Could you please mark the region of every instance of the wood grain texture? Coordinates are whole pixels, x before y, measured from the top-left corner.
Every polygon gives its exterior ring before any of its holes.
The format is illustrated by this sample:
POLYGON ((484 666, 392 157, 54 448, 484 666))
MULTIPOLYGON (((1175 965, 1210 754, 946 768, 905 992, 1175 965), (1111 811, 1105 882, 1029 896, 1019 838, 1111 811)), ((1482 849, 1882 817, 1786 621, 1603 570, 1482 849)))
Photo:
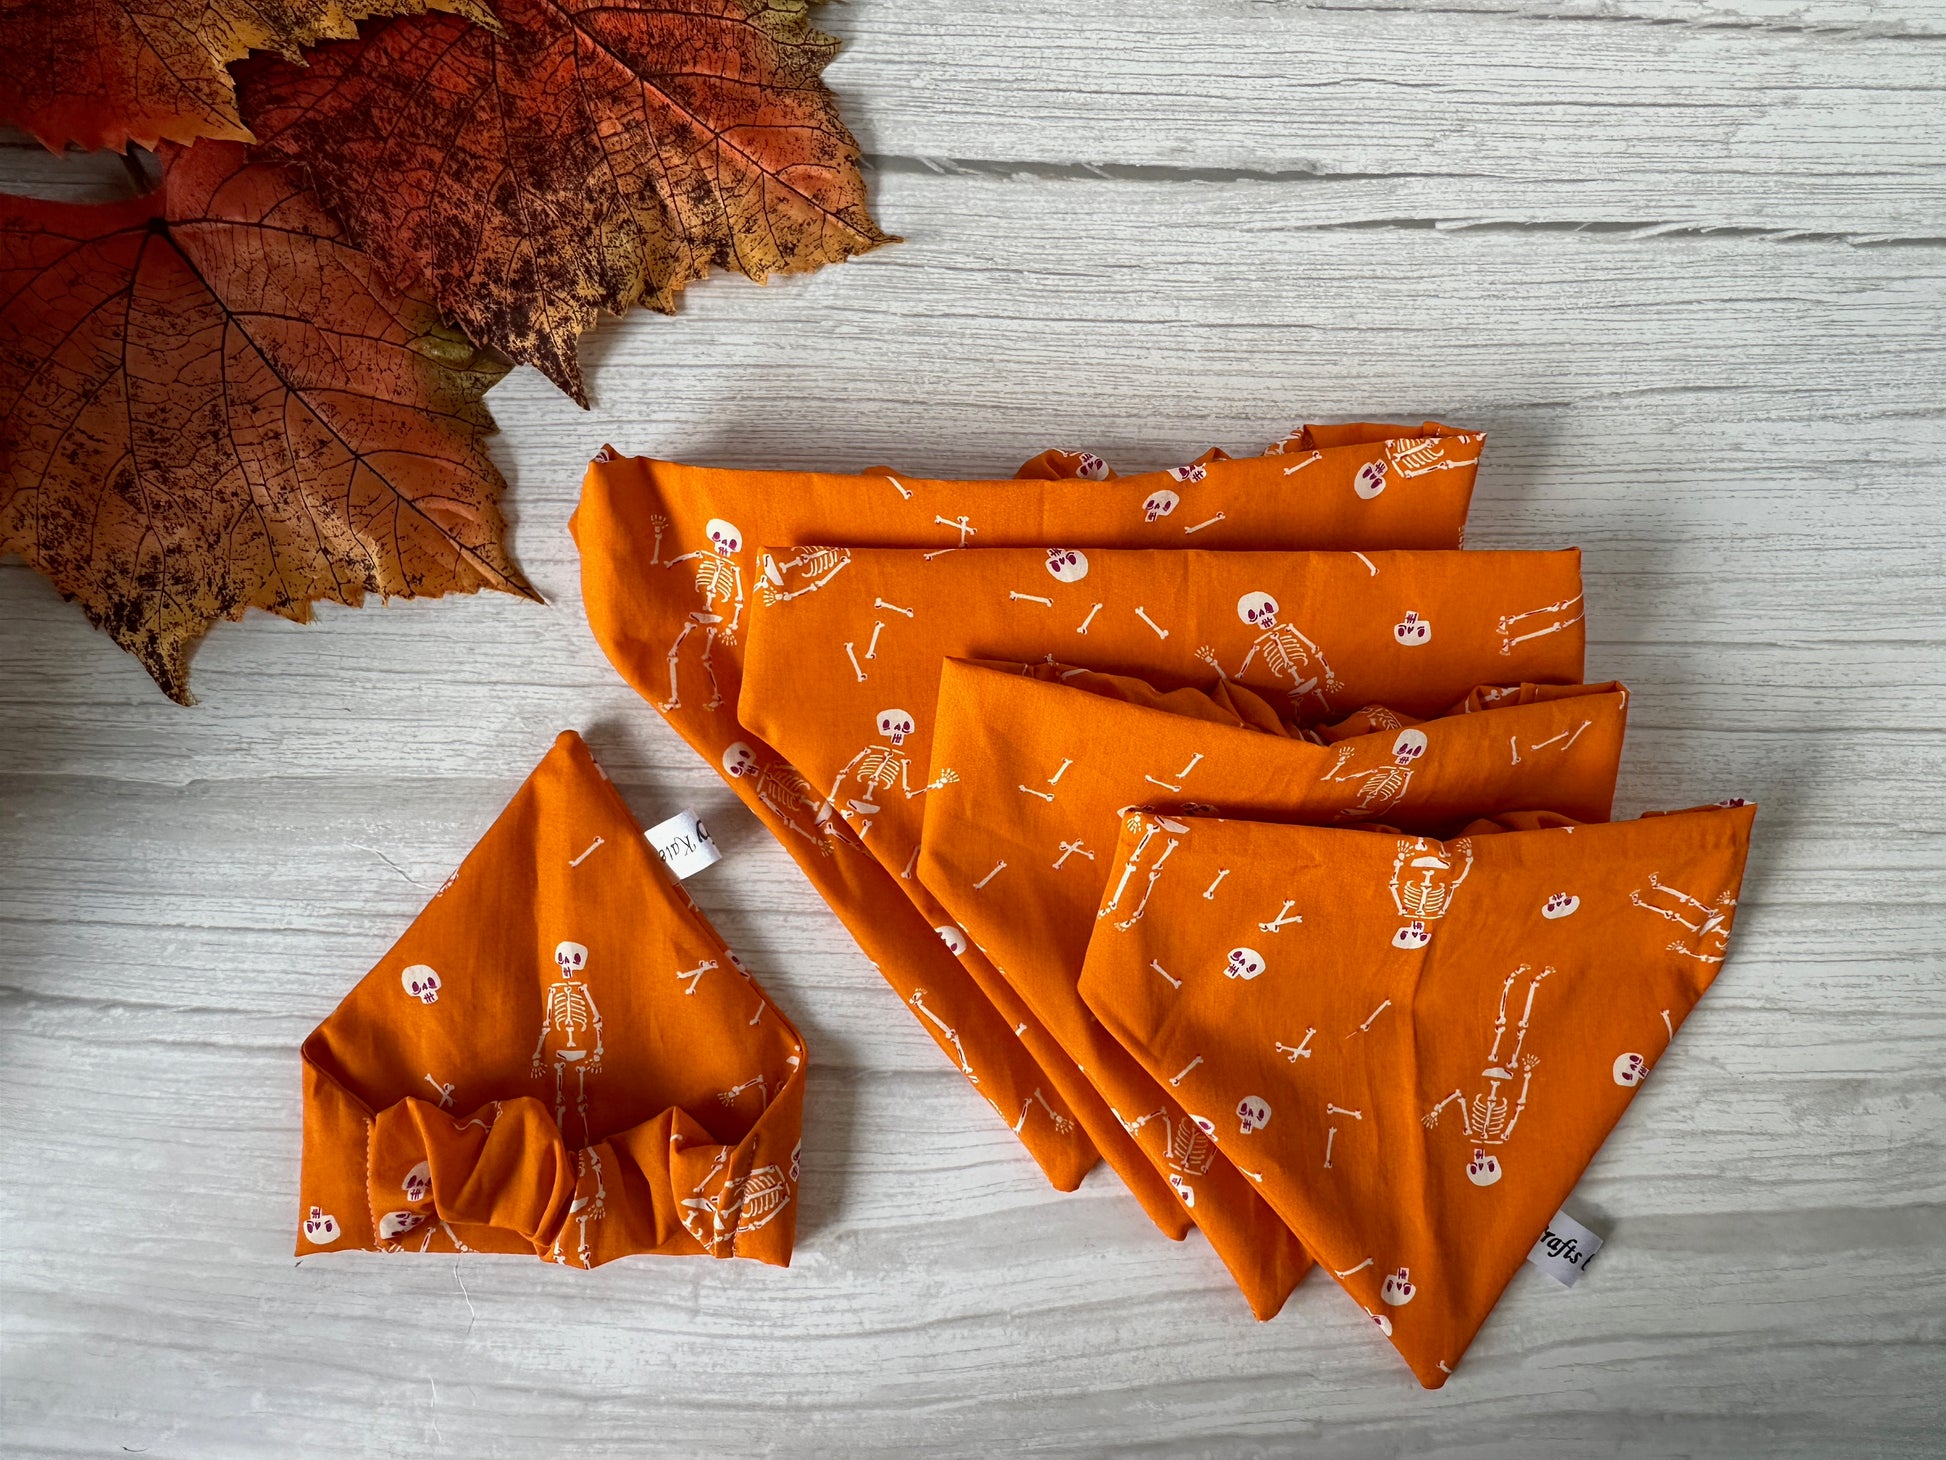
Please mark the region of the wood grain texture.
MULTIPOLYGON (((1946 1447, 1946 585, 1946 27, 1931 0, 1360 0, 1354 4, 1027 5, 1026 0, 863 0, 821 17, 849 43, 829 77, 873 161, 877 215, 911 242, 805 280, 698 287, 677 317, 606 324, 584 344, 595 409, 584 415, 526 370, 491 393, 518 559, 552 606, 470 599, 218 627, 194 661, 200 707, 182 712, 30 572, 0 565, 0 1442, 29 1456, 917 1454, 1939 1455, 1946 1447), (1001 472, 1047 444, 1088 445, 1124 467, 1175 463, 1213 441, 1253 449, 1297 421, 1369 414, 1456 419, 1493 433, 1470 536, 1475 546, 1585 548, 1592 673, 1635 689, 1622 812, 1743 794, 1763 803, 1733 958, 1570 1205, 1611 1243, 1579 1289, 1519 1277, 1450 1386, 1425 1395, 1330 1284, 1313 1279, 1273 1324, 1256 1325, 1203 1244, 1165 1244, 1105 1173, 1059 1197, 946 1065, 777 848, 602 661, 581 617, 567 515, 596 446, 730 464, 1001 472), (580 726, 644 822, 693 804, 732 854, 694 890, 811 1042, 800 1241, 794 1267, 631 1261, 588 1276, 497 1258, 292 1260, 300 1039, 401 931, 563 726, 580 726)), ((83 198, 126 185, 116 161, 51 159, 0 149, 0 185, 83 198)))

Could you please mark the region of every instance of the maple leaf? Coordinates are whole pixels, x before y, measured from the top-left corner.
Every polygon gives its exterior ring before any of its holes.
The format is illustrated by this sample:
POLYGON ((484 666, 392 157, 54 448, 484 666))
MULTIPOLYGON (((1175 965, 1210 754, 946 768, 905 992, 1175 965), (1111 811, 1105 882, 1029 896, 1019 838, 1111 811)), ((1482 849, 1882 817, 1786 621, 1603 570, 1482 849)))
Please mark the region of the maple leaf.
POLYGON ((358 604, 367 592, 422 597, 488 587, 536 597, 504 550, 497 498, 503 484, 483 445, 494 426, 480 399, 507 368, 443 324, 426 301, 396 296, 284 167, 250 162, 240 144, 206 142, 191 149, 163 148, 163 182, 153 194, 120 203, 75 205, 0 196, 0 553, 17 552, 140 661, 168 695, 187 704, 187 652, 213 622, 256 606, 302 622, 319 598, 358 604))
POLYGON ((448 10, 486 26, 496 24, 483 0, 145 0, 0 0, 0 121, 23 126, 54 152, 71 141, 87 148, 124 150, 130 141, 152 148, 161 140, 251 139, 237 111, 228 65, 254 50, 274 51, 293 61, 319 40, 355 37, 357 21, 378 15, 421 14, 428 8, 448 10))
POLYGON ((475 339, 534 366, 586 406, 575 341, 605 311, 620 314, 637 302, 671 313, 677 291, 715 266, 759 280, 842 260, 891 240, 868 215, 857 147, 820 78, 838 43, 811 28, 803 0, 670 0, 652 7, 592 0, 501 0, 499 35, 438 15, 373 25, 360 40, 320 47, 303 67, 258 57, 237 68, 243 112, 264 146, 302 164, 314 188, 398 287, 423 290, 475 339))

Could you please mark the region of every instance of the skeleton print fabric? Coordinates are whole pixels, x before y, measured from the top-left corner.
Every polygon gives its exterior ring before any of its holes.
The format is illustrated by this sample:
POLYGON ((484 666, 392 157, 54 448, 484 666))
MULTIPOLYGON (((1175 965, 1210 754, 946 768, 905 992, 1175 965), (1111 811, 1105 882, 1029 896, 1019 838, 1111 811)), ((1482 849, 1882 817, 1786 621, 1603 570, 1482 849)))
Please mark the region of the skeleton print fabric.
MULTIPOLYGON (((1231 460, 1216 452, 1171 471, 1119 478, 1087 452, 1047 452, 1013 482, 939 482, 884 469, 860 475, 717 470, 604 454, 591 463, 573 528, 582 555, 584 600, 594 633, 619 671, 724 778, 789 851, 941 1049, 1018 1136, 1057 1188, 1072 1189, 1098 1158, 1097 1139, 1126 1146, 1129 1138, 1032 1013, 995 980, 985 988, 956 954, 956 932, 924 917, 901 891, 901 870, 883 868, 814 777, 739 719, 745 650, 760 614, 811 604, 849 580, 860 548, 894 546, 969 554, 991 548, 1062 545, 1063 563, 1038 553, 1036 592, 1080 582, 1082 560, 1101 548, 1240 550, 1457 548, 1484 438, 1431 423, 1415 428, 1362 423, 1303 429, 1262 457, 1231 460)), ((862 665, 873 660, 872 623, 906 623, 904 599, 891 595, 846 642, 862 665)), ((1172 1236, 1189 1225, 1173 1192, 1143 1192, 1146 1206, 1172 1236)), ((890 755, 867 755, 852 769, 881 790, 899 768, 890 755)), ((1541 639, 1543 656, 1579 639, 1570 607, 1541 639)), ((1252 602, 1251 641, 1278 632, 1274 608, 1252 602)), ((1247 641, 1230 667, 1240 674, 1263 673, 1264 648, 1251 666, 1247 641)), ((1293 669, 1302 646, 1286 633, 1275 663, 1293 669)), ((906 710, 922 716, 931 704, 885 701, 870 712, 906 710)), ((1190 674, 1207 683, 1216 670, 1199 662, 1190 674)), ((846 651, 834 642, 827 657, 845 665, 846 651)), ((1497 677, 1523 677, 1503 659, 1497 677)), ((909 761, 899 795, 915 786, 909 761)))
MULTIPOLYGON (((1380 820, 1417 833, 1442 834, 1482 815, 1546 805, 1585 821, 1608 818, 1621 748, 1627 694, 1618 685, 1525 686, 1470 695, 1446 714, 1421 722, 1370 709, 1304 739, 1278 720, 1271 703, 1234 684, 1162 693, 1139 679, 1044 665, 1012 668, 948 661, 941 676, 930 764, 958 767, 958 780, 926 797, 918 880, 1100 1090, 1146 1158, 1133 1170, 1116 1167, 1131 1188, 1160 1187, 1186 1207, 1261 1318, 1273 1315, 1308 1264, 1300 1245, 1247 1178, 1215 1157, 1189 1112, 1103 1028, 1080 999, 1078 982, 1097 911, 1118 925, 1143 918, 1152 881, 1116 860, 1112 838, 1125 806, 1337 825, 1380 820)), ((1282 904, 1265 910, 1252 942, 1268 953, 1298 938, 1303 916, 1282 904)), ((1200 892, 1212 911, 1231 873, 1220 870, 1200 892)))
POLYGON ((1431 1386, 1441 1382, 1726 953, 1751 816, 1742 803, 1608 827, 1629 695, 1619 684, 1582 684, 1586 621, 1578 553, 1458 553, 1481 438, 1447 428, 1307 428, 1248 461, 1213 452, 1166 473, 1123 479, 1087 451, 1047 451, 1010 483, 926 481, 881 468, 855 477, 716 471, 604 456, 591 465, 576 523, 590 621, 609 656, 787 847, 945 1055, 1064 1190, 1103 1157, 1167 1236, 1200 1227, 1260 1318, 1274 1315, 1314 1260, 1325 1263, 1431 1386))
POLYGON ((1208 1137, 1212 1168, 1237 1172, 1367 1313, 1428 1388, 1443 1385, 1505 1286, 1718 971, 1727 950, 1755 808, 1736 804, 1596 826, 1545 813, 1512 814, 1470 825, 1446 839, 1401 829, 1338 829, 1136 811, 1121 816, 1108 887, 1086 956, 1080 993, 1102 1023, 1208 1137), (1142 917, 1119 916, 1131 884, 1141 887, 1142 917))
POLYGON ((668 874, 578 736, 564 733, 481 841, 394 947, 304 1043, 305 1112, 299 1255, 331 1250, 522 1252, 581 1268, 639 1253, 733 1255, 787 1266, 795 1227, 805 1049, 801 1038, 668 874))

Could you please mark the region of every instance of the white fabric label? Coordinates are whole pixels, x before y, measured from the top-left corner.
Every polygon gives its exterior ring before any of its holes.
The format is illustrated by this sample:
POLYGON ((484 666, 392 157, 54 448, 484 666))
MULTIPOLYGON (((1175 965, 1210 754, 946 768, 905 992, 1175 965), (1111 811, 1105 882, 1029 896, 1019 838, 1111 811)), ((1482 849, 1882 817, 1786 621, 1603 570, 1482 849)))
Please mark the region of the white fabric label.
POLYGON ((1546 1231, 1528 1255, 1528 1260, 1548 1276, 1564 1286, 1572 1287, 1603 1245, 1603 1239, 1561 1211, 1550 1223, 1546 1231))
POLYGON ((692 811, 686 809, 648 830, 645 835, 674 877, 680 881, 712 865, 721 858, 721 853, 703 824, 692 811))

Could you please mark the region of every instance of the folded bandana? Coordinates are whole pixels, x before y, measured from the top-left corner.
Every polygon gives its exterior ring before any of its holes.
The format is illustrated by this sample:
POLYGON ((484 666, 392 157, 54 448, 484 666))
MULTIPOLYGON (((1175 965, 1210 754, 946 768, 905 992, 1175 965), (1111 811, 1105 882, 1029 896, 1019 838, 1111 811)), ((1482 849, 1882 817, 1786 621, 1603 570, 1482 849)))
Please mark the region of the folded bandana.
MULTIPOLYGON (((1622 743, 1627 693, 1618 685, 1524 686, 1476 691, 1444 716, 1417 722, 1372 708, 1320 733, 1325 744, 1289 737, 1268 704, 1233 684, 1208 697, 1196 690, 1158 692, 1139 680, 1042 665, 1022 669, 948 661, 941 677, 931 749, 933 776, 952 766, 958 779, 926 797, 918 879, 1090 1078, 1139 1145, 1154 1174, 1176 1192, 1261 1317, 1273 1315, 1307 1265, 1299 1245, 1249 1181, 1223 1163, 1165 1086, 1148 1075, 1087 1010, 1078 991, 1084 956, 1115 865, 1107 841, 1124 807, 1221 809, 1225 815, 1330 824, 1377 819, 1416 832, 1441 833, 1496 812, 1546 808, 1589 822, 1608 818, 1622 743), (979 887, 1002 862, 1010 873, 1002 897, 997 883, 979 887)), ((1130 879, 1119 883, 1109 916, 1140 917, 1143 885, 1130 879)), ((1288 906, 1259 925, 1267 938, 1303 920, 1288 906)), ((1212 904, 1226 878, 1205 889, 1212 904)))
MULTIPOLYGON (((911 707, 935 704, 943 653, 1020 660, 1058 654, 1082 666, 1138 675, 1165 689, 1209 683, 1229 664, 1238 677, 1304 713, 1378 701, 1414 714, 1438 713, 1487 677, 1575 681, 1583 664, 1578 553, 1235 553, 993 549, 978 551, 852 550, 816 590, 761 606, 754 615, 742 688, 740 719, 808 779, 822 828, 850 828, 959 960, 974 987, 948 1005, 922 985, 906 996, 946 1039, 964 1071, 978 1079, 1026 1045, 1041 1081, 1003 1114, 1025 1130, 1057 1119, 1034 1091, 1051 1084, 1148 1212, 1172 1236, 1185 1230, 1183 1206, 1059 1043, 914 879, 925 793, 953 783, 958 769, 944 764, 927 778, 931 723, 911 707), (1541 632, 1519 630, 1535 604, 1550 604, 1541 632), (969 1016, 983 995, 988 1017, 978 1024, 969 1016)), ((995 862, 974 889, 1004 900, 1006 868, 995 862)), ((883 919, 890 898, 860 911, 883 919)))
POLYGON ((704 1254, 788 1265, 794 1234, 804 1043, 669 875, 579 737, 565 732, 472 852, 392 949, 305 1042, 303 1168, 298 1253, 345 1249, 522 1252, 585 1268, 636 1253, 704 1254))
POLYGON ((1155 1079, 1166 1084, 1218 1153, 1253 1185, 1398 1348, 1424 1386, 1439 1387, 1725 958, 1755 809, 1738 803, 1603 826, 1539 814, 1475 824, 1453 839, 1132 812, 1122 818, 1111 889, 1143 885, 1140 912, 1097 919, 1081 987, 1089 1006, 1155 1079))
MULTIPOLYGON (((826 581, 849 561, 844 551, 804 544, 902 543, 936 549, 951 545, 1182 545, 1267 548, 1448 546, 1459 543, 1483 437, 1432 424, 1419 429, 1357 424, 1307 428, 1263 458, 1208 461, 1166 473, 1108 481, 1097 458, 1055 452, 1029 466, 1042 479, 1007 482, 930 481, 883 472, 857 476, 715 470, 604 455, 591 462, 572 527, 582 556, 584 600, 592 629, 612 663, 725 778, 794 857, 884 976, 1061 1189, 1073 1189, 1097 1158, 1040 1055, 1059 1063, 1058 1048, 1025 1010, 1006 1020, 825 806, 802 772, 738 722, 742 629, 754 598, 787 602, 826 581), (794 544, 792 551, 758 557, 766 544, 794 544), (963 1050, 985 1051, 976 1075, 963 1050)), ((1150 1202, 1151 1213, 1179 1232, 1185 1223, 1165 1192, 1150 1202)), ((1094 1129, 1114 1126, 1101 1102, 1077 1088, 1094 1129)))

